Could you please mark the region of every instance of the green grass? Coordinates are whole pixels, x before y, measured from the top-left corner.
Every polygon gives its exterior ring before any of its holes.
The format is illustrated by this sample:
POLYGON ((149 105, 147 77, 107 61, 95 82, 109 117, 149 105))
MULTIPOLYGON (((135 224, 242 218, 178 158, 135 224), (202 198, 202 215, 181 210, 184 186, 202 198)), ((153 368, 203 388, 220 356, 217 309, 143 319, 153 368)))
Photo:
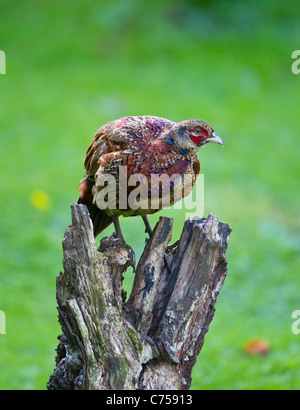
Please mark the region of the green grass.
MULTIPOLYGON (((201 172, 205 174, 205 215, 212 211, 233 228, 228 249, 228 275, 216 306, 216 314, 193 372, 192 389, 298 389, 300 385, 299 337, 291 333, 291 312, 300 309, 299 242, 299 102, 300 77, 291 73, 291 52, 299 47, 299 7, 297 2, 176 1, 139 2, 135 0, 94 2, 22 1, 0 1, 0 48, 6 52, 6 75, 0 75, 1 207, 0 242, 0 309, 6 313, 6 335, 0 335, 0 389, 43 389, 54 366, 56 338, 60 331, 57 321, 54 280, 62 268, 61 240, 70 221, 70 204, 78 199, 77 185, 83 174, 83 158, 95 131, 107 121, 126 115, 154 114, 178 121, 190 118, 200 118, 210 123, 225 142, 225 148, 211 146, 200 152, 201 172), (270 344, 270 352, 266 357, 244 355, 243 344, 254 338, 266 339, 270 344), (50 201, 44 210, 32 205, 31 195, 38 190, 45 192, 50 201)), ((144 244, 143 222, 127 218, 121 221, 126 238, 139 256, 144 244)), ((179 236, 186 212, 171 210, 161 212, 175 218, 174 240, 179 236)), ((134 276, 128 271, 124 285, 128 290, 134 276)), ((154 224, 158 214, 150 218, 154 224)))

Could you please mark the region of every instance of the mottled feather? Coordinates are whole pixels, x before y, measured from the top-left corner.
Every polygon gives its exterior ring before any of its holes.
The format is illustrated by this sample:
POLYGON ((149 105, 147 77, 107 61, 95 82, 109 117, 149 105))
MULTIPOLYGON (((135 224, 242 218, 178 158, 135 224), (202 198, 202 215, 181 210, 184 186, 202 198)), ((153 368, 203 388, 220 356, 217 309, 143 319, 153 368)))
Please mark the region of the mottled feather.
MULTIPOLYGON (((84 162, 85 173, 86 177, 81 182, 79 187, 80 195, 79 202, 84 203, 88 206, 94 225, 95 236, 112 222, 112 215, 122 215, 126 216, 146 214, 155 212, 160 209, 133 210, 128 208, 122 210, 118 208, 118 197, 116 209, 102 210, 98 209, 96 203, 96 196, 102 188, 96 184, 101 175, 109 174, 114 176, 118 184, 119 166, 127 167, 127 182, 131 175, 143 174, 147 179, 148 184, 149 200, 151 192, 151 175, 160 175, 165 174, 170 177, 176 174, 181 175, 189 174, 192 178, 193 184, 200 171, 200 165, 197 155, 198 148, 206 142, 203 137, 203 143, 195 144, 189 137, 189 132, 198 125, 204 129, 207 135, 211 135, 213 131, 209 125, 199 120, 188 120, 179 124, 163 118, 152 116, 129 116, 107 123, 97 131, 91 144, 87 151, 84 162)), ((171 197, 171 205, 174 198, 173 187, 170 183, 171 197)), ((135 187, 127 187, 129 195, 135 187)), ((161 185, 158 189, 161 196, 162 192, 161 185)))

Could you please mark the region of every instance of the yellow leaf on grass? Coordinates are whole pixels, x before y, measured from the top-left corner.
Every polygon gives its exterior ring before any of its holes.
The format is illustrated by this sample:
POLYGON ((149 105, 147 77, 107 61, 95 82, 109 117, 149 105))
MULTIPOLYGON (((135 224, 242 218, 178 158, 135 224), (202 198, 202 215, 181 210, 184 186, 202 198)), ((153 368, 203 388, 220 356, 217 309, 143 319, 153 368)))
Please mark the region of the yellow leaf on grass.
POLYGON ((36 190, 32 192, 30 196, 30 200, 33 206, 37 209, 41 211, 46 211, 50 209, 51 205, 51 201, 49 196, 44 191, 40 190, 36 190))

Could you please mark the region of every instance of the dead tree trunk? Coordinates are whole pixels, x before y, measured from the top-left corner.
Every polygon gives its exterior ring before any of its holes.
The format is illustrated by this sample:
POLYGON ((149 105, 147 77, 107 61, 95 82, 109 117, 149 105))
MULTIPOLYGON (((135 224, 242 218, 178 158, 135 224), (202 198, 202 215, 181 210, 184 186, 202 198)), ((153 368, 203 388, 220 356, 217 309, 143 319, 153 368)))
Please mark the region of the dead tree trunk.
POLYGON ((176 250, 169 253, 172 275, 165 269, 164 254, 171 237, 173 219, 161 217, 154 230, 153 235, 146 245, 136 270, 133 288, 128 301, 122 287, 122 273, 126 270, 129 260, 129 249, 113 235, 109 238, 103 238, 97 251, 90 218, 87 209, 84 205, 72 204, 72 225, 67 228, 63 242, 63 271, 57 278, 57 297, 59 320, 62 330, 56 356, 56 367, 47 384, 48 389, 63 389, 146 390, 150 389, 171 390, 189 389, 191 382, 191 372, 204 341, 204 337, 214 316, 216 300, 228 270, 225 255, 228 240, 231 230, 227 224, 218 221, 217 217, 211 213, 207 218, 186 221, 176 250))

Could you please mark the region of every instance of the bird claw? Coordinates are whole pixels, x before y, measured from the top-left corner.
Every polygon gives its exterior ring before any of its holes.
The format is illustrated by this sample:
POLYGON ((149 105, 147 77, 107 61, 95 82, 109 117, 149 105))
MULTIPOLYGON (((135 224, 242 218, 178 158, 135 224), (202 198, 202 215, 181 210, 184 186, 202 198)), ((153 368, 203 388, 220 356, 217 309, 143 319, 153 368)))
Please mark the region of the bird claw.
POLYGON ((171 276, 172 272, 169 260, 167 255, 165 252, 164 257, 164 262, 165 266, 168 271, 169 275, 170 274, 171 276))
POLYGON ((173 250, 178 246, 179 242, 179 240, 178 240, 172 244, 168 246, 167 246, 166 250, 167 252, 171 252, 173 250))
POLYGON ((129 258, 128 266, 131 266, 133 269, 133 273, 135 273, 135 265, 136 261, 135 258, 135 254, 131 246, 127 245, 128 248, 129 258))
POLYGON ((166 253, 164 255, 164 260, 165 266, 171 276, 172 272, 170 264, 167 253, 173 251, 178 246, 179 242, 179 240, 177 240, 177 241, 170 245, 166 247, 166 253))

